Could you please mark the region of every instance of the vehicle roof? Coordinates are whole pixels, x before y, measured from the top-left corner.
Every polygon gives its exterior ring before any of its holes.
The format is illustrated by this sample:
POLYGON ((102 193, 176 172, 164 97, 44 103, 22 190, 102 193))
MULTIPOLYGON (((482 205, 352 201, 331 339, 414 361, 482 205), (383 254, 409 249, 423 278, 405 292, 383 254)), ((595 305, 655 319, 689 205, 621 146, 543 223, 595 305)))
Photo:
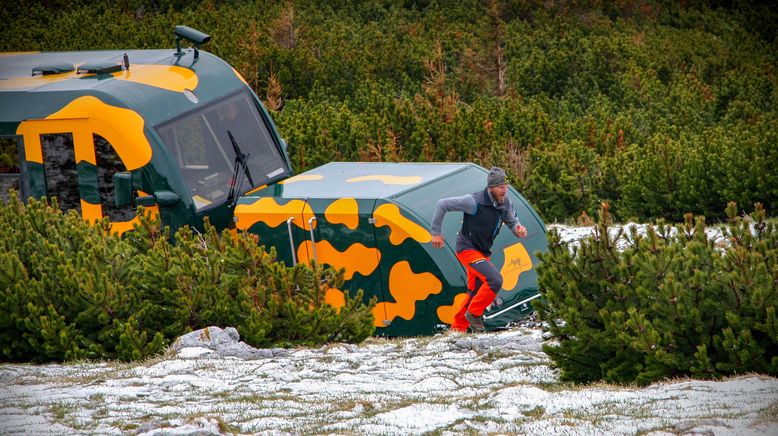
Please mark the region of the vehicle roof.
POLYGON ((287 198, 340 198, 344 197, 365 198, 386 198, 397 197, 426 185, 432 181, 476 166, 472 164, 462 163, 399 163, 347 162, 332 162, 300 174, 281 182, 283 186, 281 196, 287 198))
MULTIPOLYGON (((33 68, 44 65, 72 64, 76 68, 85 64, 101 62, 108 62, 123 63, 123 54, 127 53, 133 64, 158 64, 167 62, 174 50, 105 50, 83 51, 45 52, 12 52, 0 54, 0 80, 7 80, 15 78, 31 78, 33 68)), ((50 77, 39 77, 47 80, 29 81, 30 87, 14 87, 30 89, 44 87, 50 84, 75 78, 75 71, 70 74, 55 74, 50 77)), ((88 81, 76 81, 72 84, 79 84, 85 87, 91 87, 88 81)), ((1 87, 0 92, 14 90, 12 88, 1 87)))
POLYGON ((157 124, 231 92, 245 87, 245 83, 232 67, 217 57, 201 50, 199 58, 195 59, 193 49, 184 49, 182 56, 175 56, 175 49, 157 49, 153 50, 122 50, 16 53, 0 53, 0 123, 16 123, 28 119, 41 119, 57 111, 80 96, 95 96, 107 104, 131 109, 139 113, 151 125, 157 124), (48 75, 31 75, 34 67, 72 64, 76 69, 87 64, 104 63, 122 64, 126 52, 130 65, 129 69, 106 74, 77 74, 76 70, 68 72, 48 75), (192 91, 199 102, 194 102, 183 93, 185 89, 192 91))

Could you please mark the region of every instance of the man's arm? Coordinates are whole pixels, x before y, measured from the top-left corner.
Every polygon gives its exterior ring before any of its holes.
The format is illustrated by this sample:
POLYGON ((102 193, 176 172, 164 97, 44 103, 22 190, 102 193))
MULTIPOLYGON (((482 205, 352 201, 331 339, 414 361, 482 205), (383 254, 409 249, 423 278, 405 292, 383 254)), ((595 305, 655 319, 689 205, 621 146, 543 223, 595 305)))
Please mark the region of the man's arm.
POLYGON ((455 211, 459 211, 473 215, 477 209, 477 205, 475 199, 471 193, 463 196, 445 198, 438 201, 433 216, 431 230, 433 248, 441 248, 444 244, 444 240, 441 234, 441 229, 443 218, 447 212, 455 211))
POLYGON ((506 207, 502 212, 501 216, 502 220, 511 230, 518 237, 522 238, 527 236, 527 230, 520 222, 513 208, 512 202, 509 202, 506 207))

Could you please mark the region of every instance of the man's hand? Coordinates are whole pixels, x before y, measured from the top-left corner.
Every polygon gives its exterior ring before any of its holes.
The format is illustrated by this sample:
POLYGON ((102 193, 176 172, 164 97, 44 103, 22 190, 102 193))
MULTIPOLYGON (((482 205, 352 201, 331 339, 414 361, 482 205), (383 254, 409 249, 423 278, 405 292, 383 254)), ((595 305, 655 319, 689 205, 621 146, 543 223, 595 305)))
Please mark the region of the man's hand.
POLYGON ((432 238, 432 246, 435 248, 442 248, 444 245, 444 239, 442 235, 433 235, 432 238))
MULTIPOLYGON (((523 225, 517 225, 514 231, 517 237, 522 238, 526 237, 527 235, 527 231, 526 227, 522 226, 523 225)), ((433 239, 433 244, 434 242, 434 237, 433 239)))

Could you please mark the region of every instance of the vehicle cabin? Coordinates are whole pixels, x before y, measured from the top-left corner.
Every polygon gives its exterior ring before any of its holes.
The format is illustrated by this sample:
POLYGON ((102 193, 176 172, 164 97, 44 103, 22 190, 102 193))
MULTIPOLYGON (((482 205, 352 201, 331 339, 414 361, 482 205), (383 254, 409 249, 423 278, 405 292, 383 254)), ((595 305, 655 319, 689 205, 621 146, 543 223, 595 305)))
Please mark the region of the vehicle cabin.
MULTIPOLYGON (((393 336, 431 334, 450 325, 465 296, 467 277, 455 254, 456 235, 461 225, 462 213, 448 213, 443 220, 442 232, 448 245, 442 249, 432 248, 430 226, 437 199, 482 191, 486 185, 487 170, 477 165, 466 163, 357 163, 333 162, 310 170, 242 197, 235 210, 236 228, 258 234, 260 243, 276 247, 279 258, 289 264, 312 260, 346 270, 344 289, 365 291, 365 298, 376 297, 378 302, 373 312, 378 335, 393 336)), ((504 278, 503 285, 494 304, 485 313, 486 326, 493 328, 505 325, 532 312, 531 301, 539 296, 535 266, 539 262, 534 252, 546 250, 546 227, 529 204, 515 189, 510 188, 508 193, 519 218, 528 230, 527 238, 519 239, 505 228, 499 233, 493 247, 491 259, 504 278)), ((341 290, 330 289, 325 297, 336 308, 344 302, 341 290)))
POLYGON ((201 228, 205 216, 219 229, 231 225, 233 205, 239 195, 290 176, 292 172, 285 146, 263 105, 237 72, 218 57, 196 49, 162 50, 95 51, 36 53, 5 53, 0 56, 0 134, 2 146, 3 195, 12 186, 25 198, 57 197, 63 210, 77 209, 87 221, 109 217, 115 230, 120 233, 132 228, 136 204, 146 205, 159 212, 164 222, 174 228, 187 224, 201 228))

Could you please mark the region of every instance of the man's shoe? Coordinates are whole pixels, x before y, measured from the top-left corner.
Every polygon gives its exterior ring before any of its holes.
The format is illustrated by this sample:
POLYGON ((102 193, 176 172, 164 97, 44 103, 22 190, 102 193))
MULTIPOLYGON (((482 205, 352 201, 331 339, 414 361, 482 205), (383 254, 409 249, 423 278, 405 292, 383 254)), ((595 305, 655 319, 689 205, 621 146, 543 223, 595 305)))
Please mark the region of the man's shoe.
POLYGON ((485 328, 483 320, 483 316, 476 316, 468 311, 465 313, 465 317, 469 323, 471 331, 475 333, 481 333, 485 331, 485 328))

